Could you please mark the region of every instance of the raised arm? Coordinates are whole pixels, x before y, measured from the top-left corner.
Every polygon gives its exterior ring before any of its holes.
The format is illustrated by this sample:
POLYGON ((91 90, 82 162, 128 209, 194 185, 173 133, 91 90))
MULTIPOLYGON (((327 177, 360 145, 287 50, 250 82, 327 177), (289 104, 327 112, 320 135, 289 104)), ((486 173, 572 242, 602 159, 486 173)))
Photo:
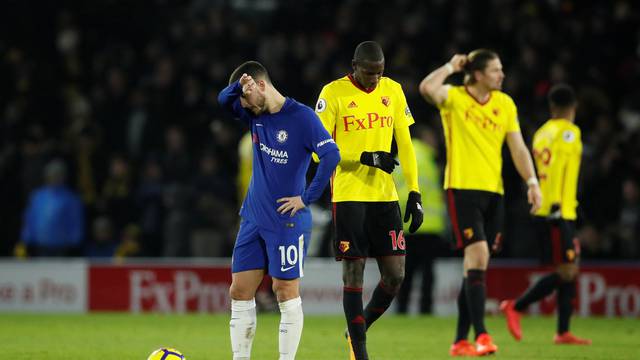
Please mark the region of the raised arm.
POLYGON ((250 122, 252 116, 242 107, 240 99, 243 95, 252 92, 255 86, 255 82, 248 74, 243 74, 239 80, 230 84, 221 91, 218 96, 218 101, 221 106, 238 118, 246 122, 250 122))
POLYGON ((242 94, 242 87, 239 81, 237 81, 230 84, 221 91, 218 96, 218 101, 221 106, 230 110, 233 111, 233 105, 237 100, 239 103, 239 99, 242 94))
POLYGON ((444 84, 447 77, 454 73, 462 71, 467 61, 467 56, 463 54, 455 54, 450 61, 433 71, 422 80, 419 86, 420 93, 426 101, 437 106, 443 103, 447 99, 449 86, 444 84))
POLYGON ((532 160, 529 152, 519 131, 507 132, 506 139, 508 147, 516 168, 521 177, 525 180, 528 186, 527 196, 528 198, 528 203, 532 205, 530 211, 533 215, 540 207, 542 202, 542 197, 532 160))

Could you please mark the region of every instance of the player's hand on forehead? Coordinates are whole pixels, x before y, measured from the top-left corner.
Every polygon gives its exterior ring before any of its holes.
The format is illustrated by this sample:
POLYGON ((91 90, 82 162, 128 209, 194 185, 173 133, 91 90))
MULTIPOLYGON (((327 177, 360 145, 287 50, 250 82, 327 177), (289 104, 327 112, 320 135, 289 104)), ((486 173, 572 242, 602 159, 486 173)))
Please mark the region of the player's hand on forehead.
POLYGON ((245 73, 243 73, 239 80, 240 84, 243 86, 247 84, 252 81, 253 81, 253 78, 249 75, 245 73))
POLYGON ((241 76, 239 82, 242 87, 243 94, 246 95, 250 94, 253 90, 255 88, 256 84, 253 78, 249 75, 245 73, 241 76))

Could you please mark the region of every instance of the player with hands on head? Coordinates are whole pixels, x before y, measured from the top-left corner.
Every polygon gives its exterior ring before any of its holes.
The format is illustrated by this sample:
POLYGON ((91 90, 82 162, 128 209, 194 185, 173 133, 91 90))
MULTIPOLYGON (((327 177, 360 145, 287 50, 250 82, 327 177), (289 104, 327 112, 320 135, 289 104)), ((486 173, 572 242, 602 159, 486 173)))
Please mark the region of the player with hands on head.
POLYGON ((347 323, 347 337, 351 358, 359 360, 368 359, 366 344, 366 331, 387 309, 399 290, 404 277, 405 261, 405 242, 397 192, 391 174, 398 163, 391 153, 392 141, 396 141, 403 174, 410 192, 405 211, 404 221, 411 221, 410 232, 418 229, 424 219, 417 177, 417 164, 408 126, 414 122, 400 84, 383 76, 385 61, 382 49, 378 43, 366 40, 356 47, 352 61, 351 73, 324 86, 316 105, 316 111, 328 132, 332 134, 340 149, 342 159, 337 168, 332 183, 332 194, 336 260, 342 260, 343 270, 343 306, 347 323), (366 307, 363 307, 362 292, 365 262, 368 257, 376 258, 381 279, 366 307))
POLYGON ((279 93, 270 80, 267 70, 259 62, 249 61, 237 67, 230 77, 228 86, 219 93, 218 100, 221 106, 250 127, 251 131, 253 150, 251 181, 240 212, 241 222, 233 251, 232 266, 230 338, 234 360, 250 359, 252 343, 257 325, 255 294, 266 272, 271 276, 281 315, 279 334, 279 360, 295 359, 303 327, 302 303, 299 291, 299 280, 303 275, 303 266, 311 231, 311 214, 307 205, 320 197, 340 159, 339 149, 312 109, 279 93), (305 189, 307 172, 312 153, 318 154, 320 162, 313 180, 305 189))
POLYGON ((420 82, 419 91, 426 101, 438 107, 440 111, 445 135, 447 155, 444 186, 447 192, 448 208, 457 248, 464 250, 462 286, 458 298, 458 316, 456 336, 450 351, 451 356, 468 356, 493 354, 498 350, 484 324, 485 301, 486 296, 485 273, 490 259, 490 249, 500 248, 503 214, 502 146, 505 140, 517 170, 528 186, 527 194, 532 214, 541 206, 541 193, 531 157, 522 137, 518 120, 517 109, 511 97, 501 91, 504 75, 500 59, 494 51, 479 49, 467 54, 455 54, 450 61, 432 72, 420 82), (445 81, 451 74, 465 72, 464 86, 446 86, 445 81), (471 324, 475 331, 475 346, 467 340, 471 324))

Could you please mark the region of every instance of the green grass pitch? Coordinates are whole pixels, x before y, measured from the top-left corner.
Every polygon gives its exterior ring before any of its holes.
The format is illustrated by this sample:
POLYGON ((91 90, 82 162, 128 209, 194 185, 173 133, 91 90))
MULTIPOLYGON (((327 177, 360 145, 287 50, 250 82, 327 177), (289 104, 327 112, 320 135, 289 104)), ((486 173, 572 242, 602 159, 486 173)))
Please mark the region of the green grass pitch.
MULTIPOLYGON (((183 352, 188 360, 231 359, 228 335, 228 315, 172 315, 144 314, 140 315, 105 313, 85 315, 11 314, 0 314, 0 347, 3 359, 125 360, 144 360, 155 349, 161 347, 173 347, 183 352)), ((551 344, 556 320, 551 317, 523 317, 524 340, 517 344, 508 334, 502 317, 487 317, 487 325, 499 347, 496 358, 505 359, 640 359, 640 326, 637 319, 575 318, 572 325, 574 334, 594 339, 592 346, 559 346, 551 344)), ((406 317, 387 315, 380 319, 368 332, 368 347, 371 358, 376 360, 449 359, 448 350, 454 333, 455 319, 434 317, 406 317)), ((307 316, 297 359, 348 359, 345 340, 342 336, 345 325, 341 316, 307 316)), ((253 346, 253 359, 277 359, 277 335, 279 314, 259 314, 257 333, 253 346)))

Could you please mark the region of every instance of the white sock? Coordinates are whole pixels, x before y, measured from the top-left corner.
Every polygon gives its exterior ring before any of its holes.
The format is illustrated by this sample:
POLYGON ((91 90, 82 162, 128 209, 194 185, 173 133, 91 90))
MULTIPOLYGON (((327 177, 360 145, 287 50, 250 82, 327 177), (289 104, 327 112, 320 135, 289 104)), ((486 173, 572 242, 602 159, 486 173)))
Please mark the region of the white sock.
POLYGON ((279 330, 279 344, 280 360, 294 360, 300 340, 303 327, 303 313, 301 299, 302 298, 299 297, 279 303, 281 315, 281 320, 279 330))
POLYGON ((252 343, 255 334, 257 322, 256 313, 256 306, 255 299, 244 301, 231 299, 231 305, 230 336, 233 355, 233 360, 246 360, 250 359, 252 343))

